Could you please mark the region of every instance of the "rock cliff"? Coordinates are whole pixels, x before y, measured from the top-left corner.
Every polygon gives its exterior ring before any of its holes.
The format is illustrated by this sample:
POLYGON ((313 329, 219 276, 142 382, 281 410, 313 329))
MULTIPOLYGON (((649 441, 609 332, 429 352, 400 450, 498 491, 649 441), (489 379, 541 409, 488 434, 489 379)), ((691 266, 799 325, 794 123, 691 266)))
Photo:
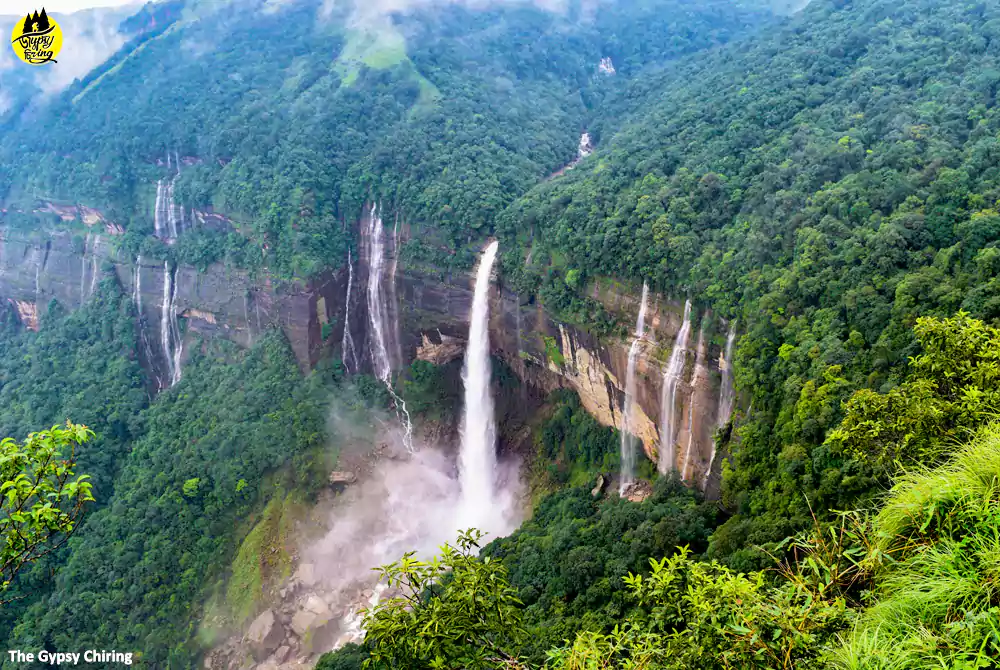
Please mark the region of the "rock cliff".
MULTIPOLYGON (((109 234, 59 231, 26 233, 0 228, 0 297, 13 303, 27 328, 37 328, 38 318, 52 299, 73 309, 92 296, 103 274, 114 272, 141 312, 144 360, 160 388, 169 384, 167 356, 162 335, 164 309, 174 312, 180 324, 181 360, 200 337, 223 337, 247 347, 268 327, 280 327, 286 333, 304 369, 316 362, 325 346, 341 353, 344 325, 348 323, 354 351, 352 370, 371 370, 370 321, 367 306, 370 267, 367 234, 361 227, 349 295, 347 267, 305 283, 251 278, 244 272, 216 264, 202 272, 187 266, 172 268, 162 260, 122 257, 109 234)), ((578 393, 586 409, 602 424, 620 428, 629 340, 596 338, 581 328, 560 322, 537 304, 530 304, 504 286, 503 277, 497 277, 492 297, 491 345, 523 381, 543 391, 569 387, 578 393)), ((407 233, 406 227, 386 223, 382 285, 387 286, 387 343, 393 369, 400 369, 418 357, 441 364, 462 356, 472 298, 472 276, 435 276, 400 263, 398 249, 407 233)), ((718 422, 722 328, 709 314, 702 314, 698 345, 689 347, 675 407, 681 428, 676 440, 676 468, 693 484, 702 485, 712 457, 712 441, 718 422)), ((642 342, 637 362, 635 434, 641 439, 647 457, 655 463, 661 442, 658 426, 665 364, 681 324, 682 302, 652 293, 649 300, 647 340, 642 342)), ((610 282, 591 286, 591 295, 625 323, 633 323, 638 309, 638 291, 610 282)))

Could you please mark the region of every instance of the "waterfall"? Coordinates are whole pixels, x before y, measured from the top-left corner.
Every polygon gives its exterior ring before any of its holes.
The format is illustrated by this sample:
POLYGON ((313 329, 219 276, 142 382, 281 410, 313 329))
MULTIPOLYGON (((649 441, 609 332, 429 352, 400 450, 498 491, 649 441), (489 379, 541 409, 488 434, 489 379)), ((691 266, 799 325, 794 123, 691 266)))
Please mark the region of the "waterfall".
POLYGON ((369 215, 368 235, 369 249, 368 307, 371 329, 371 350, 374 370, 377 377, 383 382, 394 402, 395 408, 404 429, 404 444, 408 451, 413 452, 412 433, 412 425, 405 403, 394 390, 392 380, 392 365, 386 340, 387 324, 385 292, 382 283, 384 268, 385 245, 383 223, 380 216, 380 207, 372 206, 369 215))
POLYGON ((355 369, 357 371, 357 355, 350 327, 351 299, 353 283, 353 261, 350 248, 348 250, 348 257, 347 261, 348 269, 348 277, 346 297, 345 296, 344 328, 342 340, 342 359, 346 370, 350 373, 350 361, 353 361, 355 369))
POLYGON ((163 206, 165 191, 164 181, 161 179, 157 181, 157 189, 156 198, 154 206, 154 236, 163 239, 164 217, 163 206))
POLYGON ((674 344, 668 364, 664 372, 661 396, 660 446, 658 468, 661 474, 665 474, 676 467, 675 441, 677 431, 676 418, 676 397, 678 385, 683 375, 686 349, 691 325, 691 300, 686 300, 683 321, 674 344))
POLYGON ((459 458, 462 511, 465 525, 476 525, 491 514, 494 502, 496 456, 495 449, 496 431, 493 400, 491 394, 491 372, 489 330, 489 294, 491 274, 498 250, 498 241, 493 241, 486 247, 477 270, 468 341, 462 375, 464 386, 464 412, 461 428, 461 448, 459 458))
POLYGON ((167 261, 164 261, 164 273, 163 296, 161 306, 161 344, 171 386, 175 385, 181 378, 181 358, 183 349, 175 303, 176 299, 176 281, 167 261))
MULTIPOLYGON (((732 358, 733 348, 736 336, 736 323, 734 319, 730 324, 723 356, 719 359, 719 367, 721 374, 720 394, 718 403, 717 428, 721 428, 729 421, 733 408, 735 397, 733 381, 732 358)), ((713 467, 717 452, 715 440, 713 439, 711 458, 707 469, 703 477, 702 488, 706 487, 713 467)))
POLYGON ((184 217, 182 208, 176 205, 174 199, 174 191, 176 182, 180 175, 180 161, 176 151, 172 163, 169 151, 167 157, 167 165, 168 169, 176 168, 175 174, 169 179, 161 179, 157 181, 157 191, 154 209, 154 235, 159 238, 169 243, 173 242, 183 230, 184 217))
POLYGON ((138 254, 136 261, 136 265, 133 286, 133 300, 140 319, 142 315, 141 279, 141 254, 138 254))
POLYGON ((687 443, 685 449, 685 453, 681 471, 682 478, 688 481, 691 461, 691 456, 694 445, 694 423, 693 419, 695 412, 695 398, 694 389, 698 387, 696 381, 705 373, 704 366, 705 347, 704 334, 704 328, 705 318, 703 317, 697 342, 695 370, 692 380, 692 395, 689 403, 688 414, 687 443))
POLYGON ((637 318, 634 338, 629 351, 625 384, 625 395, 622 412, 621 445, 621 462, 620 493, 624 493, 625 489, 634 482, 636 439, 632 432, 633 426, 633 418, 636 390, 636 365, 641 341, 645 335, 645 315, 647 307, 648 291, 648 286, 644 281, 639 312, 637 318))
POLYGON ((97 255, 101 239, 101 235, 96 233, 91 250, 91 276, 90 297, 95 293, 98 274, 98 257, 97 255))
POLYGON ((86 273, 88 264, 86 256, 90 245, 90 234, 87 232, 85 239, 83 254, 81 258, 80 294, 80 298, 81 306, 85 301, 87 296, 85 291, 86 281, 86 273))

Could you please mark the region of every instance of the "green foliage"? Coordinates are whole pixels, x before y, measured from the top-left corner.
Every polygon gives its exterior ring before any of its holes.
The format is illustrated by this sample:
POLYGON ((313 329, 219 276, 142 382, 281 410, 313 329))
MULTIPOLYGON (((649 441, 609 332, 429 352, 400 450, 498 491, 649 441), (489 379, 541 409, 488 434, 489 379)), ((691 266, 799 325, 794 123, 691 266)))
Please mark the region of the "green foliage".
POLYGON ((857 392, 844 404, 845 416, 839 427, 828 434, 827 443, 882 470, 897 463, 908 464, 933 462, 951 447, 955 439, 968 434, 1000 413, 1000 331, 962 312, 950 319, 919 318, 914 329, 922 353, 911 360, 908 377, 904 383, 882 395, 866 388, 857 392))
POLYGON ((425 361, 417 359, 412 362, 402 383, 402 395, 407 404, 408 410, 412 415, 420 415, 428 419, 441 420, 453 418, 460 409, 461 397, 461 383, 456 377, 458 363, 441 366, 425 361))
POLYGON ((363 663, 363 668, 441 668, 479 670, 511 667, 515 652, 525 634, 521 621, 520 601, 507 581, 506 570, 501 563, 488 557, 478 561, 472 551, 479 548, 480 531, 471 530, 459 535, 455 547, 443 545, 440 556, 427 561, 417 560, 412 552, 405 555, 400 561, 378 568, 389 587, 401 591, 398 596, 384 600, 365 614, 366 644, 371 657, 363 663))
POLYGON ((565 359, 554 337, 548 336, 543 336, 543 340, 545 345, 545 352, 547 361, 555 366, 560 367, 565 364, 565 359))
POLYGON ((627 100, 606 97, 602 110, 620 119, 604 119, 597 151, 565 175, 541 184, 507 208, 496 221, 506 256, 523 266, 530 250, 531 263, 514 278, 557 314, 602 333, 600 318, 572 304, 587 299, 565 281, 565 269, 578 268, 638 285, 642 281, 669 295, 692 294, 722 317, 738 319, 742 328, 735 358, 736 383, 752 406, 732 445, 732 462, 723 484, 724 505, 735 512, 713 542, 713 554, 739 570, 758 569, 768 562, 753 546, 768 546, 812 524, 807 499, 822 516, 830 509, 846 509, 870 494, 880 473, 825 440, 845 415, 841 404, 861 388, 883 396, 900 384, 917 343, 912 328, 919 316, 949 317, 961 309, 990 324, 1000 317, 996 201, 1000 198, 994 82, 1000 58, 975 27, 1000 25, 997 7, 956 2, 857 0, 850 2, 812 2, 783 25, 749 40, 635 79, 627 100))
POLYGON ((52 552, 68 540, 79 524, 86 503, 94 500, 88 475, 75 476, 76 447, 89 441, 95 434, 84 426, 67 422, 65 429, 55 425, 51 430, 30 433, 22 444, 9 437, 0 441, 0 599, 7 590, 15 576, 27 565, 52 552))
POLYGON ((528 659, 537 664, 543 663, 547 650, 575 637, 578 631, 609 632, 629 608, 625 578, 630 573, 640 573, 647 569, 650 558, 672 554, 677 546, 688 545, 700 552, 706 548, 708 535, 715 522, 716 506, 699 501, 698 496, 674 480, 664 479, 657 482, 653 495, 642 504, 616 498, 596 499, 590 495, 589 486, 563 490, 544 498, 531 517, 511 536, 493 541, 483 552, 484 556, 502 560, 510 575, 511 584, 525 605, 524 620, 530 635, 522 651, 528 659))
POLYGON ((549 402, 554 405, 552 412, 536 432, 535 439, 541 462, 548 463, 557 480, 565 476, 573 479, 576 484, 581 484, 598 472, 610 473, 618 470, 620 454, 618 433, 601 425, 582 407, 578 395, 567 391, 556 391, 549 396, 549 402))
POLYGON ((353 643, 349 643, 335 652, 329 652, 322 655, 316 665, 315 670, 362 670, 364 661, 370 657, 365 648, 353 643))
POLYGON ((164 393, 136 419, 143 432, 131 445, 107 506, 93 514, 69 543, 71 551, 64 567, 56 575, 54 593, 40 598, 20 616, 7 641, 11 648, 46 643, 55 647, 87 646, 143 650, 143 663, 149 666, 192 665, 199 650, 192 622, 200 619, 206 601, 234 557, 239 540, 233 530, 273 495, 266 482, 278 476, 288 487, 308 491, 322 484, 326 471, 310 454, 326 443, 326 412, 334 379, 318 372, 303 380, 291 349, 280 334, 271 333, 244 354, 223 343, 191 356, 182 382, 164 393))

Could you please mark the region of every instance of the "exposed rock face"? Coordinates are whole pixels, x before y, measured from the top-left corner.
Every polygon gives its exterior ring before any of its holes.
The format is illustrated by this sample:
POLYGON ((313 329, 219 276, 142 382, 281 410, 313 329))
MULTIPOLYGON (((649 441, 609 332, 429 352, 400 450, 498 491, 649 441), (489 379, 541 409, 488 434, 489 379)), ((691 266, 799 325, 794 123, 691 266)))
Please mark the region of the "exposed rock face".
POLYGON ((38 319, 37 306, 35 303, 22 300, 10 299, 16 310, 21 323, 29 330, 38 331, 38 319))
POLYGON ((245 638, 247 642, 260 658, 265 658, 280 645, 285 636, 283 628, 276 620, 273 610, 267 609, 254 620, 247 632, 245 638))
POLYGON ((430 362, 436 365, 443 365, 463 356, 466 342, 458 338, 449 336, 437 331, 438 341, 434 342, 429 334, 425 333, 421 334, 422 341, 416 352, 416 359, 430 362))
MULTIPOLYGON (((105 271, 113 267, 125 291, 133 294, 133 303, 141 306, 142 327, 150 344, 151 361, 147 363, 154 377, 163 378, 166 367, 159 345, 160 312, 165 278, 163 260, 127 258, 112 245, 110 236, 93 233, 85 236, 64 231, 30 233, 0 228, 0 296, 13 302, 32 303, 42 312, 53 298, 70 310, 79 307, 94 294, 105 271), (140 296, 134 294, 138 278, 140 296)), ((340 272, 324 275, 307 284, 267 279, 254 281, 244 272, 216 263, 203 272, 188 266, 177 267, 175 306, 180 317, 185 351, 191 351, 192 335, 223 337, 244 346, 250 345, 270 327, 279 327, 286 333, 304 369, 318 360, 322 345, 319 305, 334 313, 321 315, 329 319, 340 309, 344 291, 340 272)), ((19 308, 23 324, 37 323, 38 310, 31 314, 19 308)))
MULTIPOLYGON (((342 324, 349 321, 359 371, 372 371, 366 293, 368 278, 367 232, 361 227, 351 294, 347 296, 347 268, 305 283, 251 278, 245 273, 216 263, 203 272, 185 265, 175 269, 175 304, 186 351, 192 350, 195 336, 227 338, 243 346, 251 345, 270 326, 284 330, 304 370, 317 361, 324 347, 342 343, 342 324)), ((113 271, 141 309, 141 328, 149 345, 146 366, 161 380, 167 367, 158 343, 165 274, 162 260, 124 258, 105 235, 74 236, 67 232, 29 233, 0 229, 0 296, 13 302, 27 327, 37 327, 39 313, 53 298, 69 308, 78 307, 93 294, 104 272, 113 271)), ((598 339, 579 328, 559 322, 538 305, 525 304, 520 296, 503 288, 501 276, 494 286, 491 309, 491 346, 523 381, 544 392, 567 387, 577 391, 585 408, 602 424, 619 428, 630 340, 598 339)), ((400 262, 397 249, 407 237, 407 227, 386 222, 383 286, 387 287, 390 330, 387 344, 393 370, 402 369, 416 358, 442 365, 463 355, 472 298, 472 273, 452 276, 418 271, 400 262)), ((681 427, 675 465, 689 482, 702 486, 711 458, 720 386, 719 362, 724 329, 706 314, 700 317, 709 327, 701 348, 690 347, 677 395, 681 427)), ((658 422, 664 366, 681 323, 682 302, 653 293, 647 314, 647 336, 637 361, 634 430, 647 456, 655 461, 660 445, 658 422)), ((608 282, 592 285, 589 293, 624 323, 634 323, 639 301, 639 291, 608 282)))

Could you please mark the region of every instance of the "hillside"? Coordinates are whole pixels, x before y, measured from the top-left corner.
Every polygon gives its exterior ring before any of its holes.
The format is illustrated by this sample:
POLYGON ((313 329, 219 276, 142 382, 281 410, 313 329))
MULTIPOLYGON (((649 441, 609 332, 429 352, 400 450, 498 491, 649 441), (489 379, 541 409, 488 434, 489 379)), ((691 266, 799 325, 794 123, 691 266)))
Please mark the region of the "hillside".
POLYGON ((0 613, 0 634, 11 648, 132 648, 143 667, 278 670, 384 668, 880 669, 993 668, 1000 653, 996 575, 996 415, 999 410, 1000 240, 1000 5, 949 0, 816 0, 803 7, 752 1, 629 0, 544 6, 528 3, 417 3, 393 9, 302 0, 149 3, 116 25, 122 48, 60 93, 19 103, 0 128, 0 433, 14 437, 71 419, 96 431, 76 459, 93 481, 95 502, 69 542, 18 576, 0 613), (459 534, 472 524, 491 533, 480 541, 459 534))

